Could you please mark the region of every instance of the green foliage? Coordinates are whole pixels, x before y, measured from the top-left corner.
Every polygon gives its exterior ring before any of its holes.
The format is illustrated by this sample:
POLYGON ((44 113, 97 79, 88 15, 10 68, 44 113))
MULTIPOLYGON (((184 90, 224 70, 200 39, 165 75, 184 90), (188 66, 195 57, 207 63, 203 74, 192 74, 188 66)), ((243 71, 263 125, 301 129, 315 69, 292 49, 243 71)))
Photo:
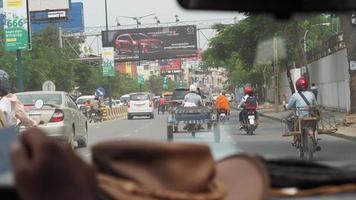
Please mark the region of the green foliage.
POLYGON ((327 14, 295 16, 291 21, 278 21, 267 15, 249 15, 244 19, 233 25, 214 25, 217 29, 217 35, 209 41, 209 48, 203 52, 203 61, 200 67, 207 68, 211 68, 224 67, 229 73, 229 82, 239 86, 249 83, 259 85, 270 82, 273 69, 273 38, 282 38, 282 40, 278 39, 278 45, 284 46, 282 50, 277 46, 279 54, 283 53, 284 57, 278 59, 278 65, 280 69, 286 69, 294 63, 303 63, 304 54, 301 54, 303 47, 303 37, 306 30, 309 30, 306 41, 307 45, 307 51, 320 44, 334 34, 337 21, 333 15, 327 14), (265 52, 264 54, 270 56, 263 56, 262 61, 257 55, 261 54, 261 50, 265 52), (331 23, 330 27, 317 25, 314 25, 323 23, 331 23), (260 49, 261 44, 265 45, 264 49, 260 49))
MULTIPOLYGON (((67 46, 62 49, 59 48, 58 35, 58 30, 54 27, 49 27, 39 33, 32 36, 32 51, 22 51, 23 57, 25 91, 42 90, 42 85, 44 81, 51 80, 56 84, 57 90, 70 92, 75 86, 80 86, 80 91, 84 94, 94 94, 96 89, 101 86, 108 90, 108 78, 102 76, 102 70, 101 66, 91 66, 87 63, 76 60, 77 56, 71 48, 73 48, 79 53, 79 45, 75 45, 77 42, 72 41, 72 47, 67 46)), ((140 91, 140 87, 135 79, 133 80, 125 75, 117 74, 110 80, 112 81, 113 95, 118 97, 127 93, 140 91)), ((0 64, 1 68, 9 73, 12 78, 13 88, 14 92, 16 92, 16 82, 17 78, 16 69, 16 56, 15 52, 5 52, 2 46, 0 46, 0 64)), ((144 86, 141 90, 148 91, 148 87, 144 86)))

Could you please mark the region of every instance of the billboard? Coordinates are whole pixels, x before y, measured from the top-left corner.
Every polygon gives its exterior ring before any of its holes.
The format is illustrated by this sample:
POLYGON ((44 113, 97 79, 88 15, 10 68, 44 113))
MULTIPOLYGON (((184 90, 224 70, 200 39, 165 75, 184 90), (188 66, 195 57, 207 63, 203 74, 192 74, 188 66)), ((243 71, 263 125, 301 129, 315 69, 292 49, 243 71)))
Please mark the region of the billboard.
POLYGON ((60 11, 52 12, 41 12, 31 13, 31 29, 33 33, 36 33, 41 31, 51 24, 55 26, 60 27, 66 31, 67 32, 84 32, 84 22, 83 3, 81 2, 74 2, 76 3, 71 3, 70 8, 67 12, 60 11))
POLYGON ((182 61, 180 59, 177 59, 173 60, 165 60, 159 61, 160 69, 161 74, 177 74, 181 73, 182 65, 182 61))
POLYGON ((184 58, 196 56, 197 46, 197 37, 196 26, 192 25, 187 26, 157 27, 148 28, 115 30, 107 32, 105 31, 102 32, 103 46, 110 46, 115 48, 115 61, 120 61, 154 60, 163 59, 184 58), (106 34, 108 39, 106 43, 106 34))
POLYGON ((114 55, 114 51, 113 47, 103 47, 102 50, 102 73, 104 77, 115 76, 114 55))
POLYGON ((57 10, 68 10, 70 5, 70 0, 29 0, 29 6, 30 12, 50 11, 57 10))
POLYGON ((5 0, 3 3, 5 15, 4 32, 4 45, 6 51, 12 51, 26 49, 30 49, 30 31, 28 13, 28 4, 27 0, 5 0))

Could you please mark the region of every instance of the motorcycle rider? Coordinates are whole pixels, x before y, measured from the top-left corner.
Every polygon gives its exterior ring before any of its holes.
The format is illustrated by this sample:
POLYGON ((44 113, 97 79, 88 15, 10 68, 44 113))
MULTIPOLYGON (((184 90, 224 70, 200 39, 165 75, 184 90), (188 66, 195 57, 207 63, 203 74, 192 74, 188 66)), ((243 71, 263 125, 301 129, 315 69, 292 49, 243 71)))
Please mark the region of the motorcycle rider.
POLYGON ((256 110, 258 105, 256 98, 253 93, 254 93, 254 91, 252 87, 248 86, 244 88, 244 92, 245 96, 243 96, 238 106, 238 109, 242 108, 242 109, 239 114, 240 128, 241 129, 243 128, 245 117, 246 119, 246 111, 249 110, 255 110, 255 115, 256 125, 258 125, 258 114, 256 110))
MULTIPOLYGON (((308 80, 304 77, 302 76, 296 81, 295 85, 298 92, 294 93, 287 104, 285 105, 285 109, 296 109, 298 110, 294 113, 290 113, 292 114, 287 118, 287 121, 288 129, 292 131, 296 127, 294 123, 296 123, 297 119, 301 117, 306 117, 311 115, 309 107, 311 106, 315 106, 317 105, 317 101, 313 92, 308 90, 308 86, 309 86, 308 80)), ((310 122, 305 122, 303 123, 304 125, 313 127, 313 130, 308 130, 311 131, 309 134, 313 134, 313 131, 315 131, 317 124, 313 121, 308 121, 310 122)), ((295 144, 299 138, 296 135, 293 140, 295 144)), ((317 146, 317 151, 321 150, 321 146, 317 146)))
POLYGON ((218 113, 218 117, 221 113, 225 113, 228 117, 229 119, 230 113, 230 104, 228 98, 226 97, 226 93, 227 92, 223 91, 222 90, 221 95, 218 96, 216 102, 216 109, 218 113))
POLYGON ((163 95, 161 95, 159 100, 158 115, 160 111, 162 113, 164 114, 166 109, 165 108, 166 104, 166 100, 163 95))
POLYGON ((0 70, 0 99, 1 97, 0 104, 0 109, 4 114, 6 122, 4 123, 7 125, 14 125, 18 124, 18 120, 19 121, 27 128, 33 127, 37 125, 37 122, 31 119, 26 112, 23 105, 16 95, 11 93, 10 91, 11 85, 10 77, 7 72, 3 71, 5 70, 0 70))
POLYGON ((189 92, 186 96, 185 94, 184 101, 184 106, 194 106, 192 105, 199 106, 203 106, 202 100, 201 96, 197 93, 198 91, 197 92, 197 88, 196 86, 192 84, 189 89, 189 92))
POLYGON ((295 108, 299 109, 303 109, 297 112, 297 116, 307 116, 311 113, 310 112, 308 109, 304 109, 302 108, 308 108, 308 105, 301 95, 301 94, 305 96, 306 100, 313 106, 317 105, 317 103, 314 93, 308 90, 308 88, 309 84, 307 79, 302 76, 297 80, 295 85, 298 92, 293 94, 288 103, 285 107, 287 108, 285 109, 291 109, 295 108))
MULTIPOLYGON (((287 104, 285 105, 285 109, 293 109, 293 108, 297 109, 296 116, 297 117, 302 117, 309 116, 310 112, 308 108, 309 106, 308 103, 310 104, 312 106, 316 106, 317 102, 314 93, 308 90, 308 88, 309 84, 307 79, 306 78, 302 76, 296 81, 295 85, 298 92, 294 93, 287 104), (307 102, 303 99, 302 94, 308 102, 307 104, 307 102)), ((295 120, 295 118, 291 117, 287 119, 289 129, 293 128, 293 123, 295 120)))

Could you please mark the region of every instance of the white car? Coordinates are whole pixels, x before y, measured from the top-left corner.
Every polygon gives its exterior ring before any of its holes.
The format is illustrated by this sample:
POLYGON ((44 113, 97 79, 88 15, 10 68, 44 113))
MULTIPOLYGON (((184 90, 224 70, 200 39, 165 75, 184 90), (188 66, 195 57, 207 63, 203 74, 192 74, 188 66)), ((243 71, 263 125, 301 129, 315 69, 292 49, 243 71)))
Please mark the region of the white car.
POLYGON ((94 101, 95 100, 95 96, 93 95, 89 95, 85 96, 81 96, 77 98, 76 103, 78 107, 79 110, 81 107, 81 106, 85 106, 85 102, 88 100, 94 101))
POLYGON ((151 95, 149 94, 151 93, 141 92, 139 93, 134 93, 130 94, 128 104, 128 118, 129 120, 133 119, 134 116, 147 116, 151 118, 152 120, 154 117, 154 107, 151 95))

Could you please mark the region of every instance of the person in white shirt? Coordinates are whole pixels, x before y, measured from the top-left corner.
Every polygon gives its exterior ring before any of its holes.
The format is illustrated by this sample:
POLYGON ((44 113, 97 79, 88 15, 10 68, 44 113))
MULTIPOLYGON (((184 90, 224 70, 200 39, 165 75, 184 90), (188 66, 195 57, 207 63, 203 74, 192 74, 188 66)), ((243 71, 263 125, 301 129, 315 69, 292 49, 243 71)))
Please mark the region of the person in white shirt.
POLYGON ((25 111, 23 104, 19 100, 16 95, 15 95, 10 92, 11 84, 10 77, 7 72, 3 71, 5 70, 0 70, 0 98, 1 96, 0 105, 0 109, 4 114, 6 120, 6 124, 10 126, 18 124, 19 121, 27 128, 33 127, 37 125, 35 121, 31 119, 25 111))

